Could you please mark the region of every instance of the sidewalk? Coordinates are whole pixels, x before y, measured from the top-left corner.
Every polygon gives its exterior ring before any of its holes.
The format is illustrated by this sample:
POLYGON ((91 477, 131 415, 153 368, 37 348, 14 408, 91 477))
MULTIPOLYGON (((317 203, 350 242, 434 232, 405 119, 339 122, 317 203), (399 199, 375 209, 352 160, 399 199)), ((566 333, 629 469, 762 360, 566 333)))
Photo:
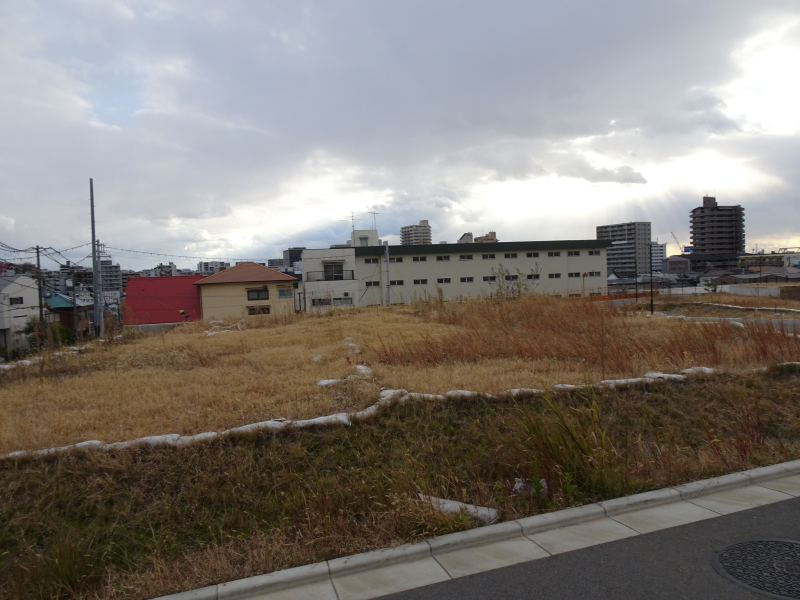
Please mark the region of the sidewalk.
POLYGON ((711 552, 719 546, 749 538, 777 537, 800 540, 800 460, 657 491, 462 532, 388 550, 381 550, 168 596, 162 600, 212 600, 235 599, 280 600, 298 598, 313 600, 365 600, 390 595, 397 599, 448 598, 463 600, 474 598, 763 598, 718 576, 710 564, 711 552))

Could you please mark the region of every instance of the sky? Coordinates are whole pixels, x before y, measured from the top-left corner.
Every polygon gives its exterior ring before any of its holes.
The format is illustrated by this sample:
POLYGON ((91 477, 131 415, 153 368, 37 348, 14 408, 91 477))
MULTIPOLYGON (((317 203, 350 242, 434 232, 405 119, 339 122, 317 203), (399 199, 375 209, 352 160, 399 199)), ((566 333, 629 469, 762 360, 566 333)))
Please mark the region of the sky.
MULTIPOLYGON (((668 2, 561 0, 290 1, 122 0, 20 0, 0 5, 0 241, 18 249, 38 245, 65 249, 90 242, 89 177, 94 180, 98 238, 110 248, 201 257, 274 258, 290 245, 323 248, 349 238, 351 227, 372 228, 374 218, 381 238, 399 244, 399 227, 428 219, 434 240, 454 242, 464 233, 496 231, 499 241, 593 239, 597 224, 651 220, 653 236, 677 253, 671 231, 683 245, 689 243, 689 213, 707 193, 721 204, 745 206, 747 251, 800 245, 800 4, 795 0, 675 0, 668 2)), ((125 269, 151 268, 162 258, 109 250, 125 269)), ((77 261, 90 251, 84 246, 63 255, 77 261)), ((181 268, 195 267, 195 259, 171 259, 181 268)))

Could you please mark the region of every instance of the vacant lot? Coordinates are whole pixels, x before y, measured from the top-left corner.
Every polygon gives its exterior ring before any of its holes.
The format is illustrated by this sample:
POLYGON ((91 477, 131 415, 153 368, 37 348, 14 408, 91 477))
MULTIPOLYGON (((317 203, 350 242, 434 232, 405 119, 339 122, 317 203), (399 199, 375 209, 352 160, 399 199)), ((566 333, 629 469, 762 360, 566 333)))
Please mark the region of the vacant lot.
POLYGON ((699 376, 680 383, 657 382, 632 388, 514 400, 509 397, 420 401, 385 407, 369 420, 352 425, 236 436, 186 447, 139 448, 121 451, 76 451, 48 458, 0 461, 0 598, 129 598, 137 600, 474 527, 465 516, 444 516, 415 500, 417 492, 497 508, 504 520, 800 457, 800 368, 784 367, 757 374, 699 376), (527 493, 513 493, 515 477, 546 482, 527 493))
POLYGON ((548 388, 557 383, 594 383, 603 379, 636 377, 653 370, 676 372, 691 366, 719 367, 732 372, 800 359, 800 339, 758 322, 743 328, 732 325, 649 318, 633 310, 622 311, 583 301, 560 301, 536 295, 509 301, 426 302, 410 306, 334 312, 324 316, 299 315, 284 319, 254 316, 243 328, 208 336, 209 323, 193 323, 164 334, 96 345, 79 355, 47 355, 41 363, 0 373, 0 453, 68 444, 93 439, 116 441, 167 433, 192 434, 281 417, 295 419, 362 409, 374 402, 381 386, 436 393, 459 388, 495 395, 516 387, 548 388), (374 374, 328 388, 316 385, 317 380, 357 375, 356 363, 369 364, 374 374), (360 353, 354 354, 348 340, 360 347, 360 353))

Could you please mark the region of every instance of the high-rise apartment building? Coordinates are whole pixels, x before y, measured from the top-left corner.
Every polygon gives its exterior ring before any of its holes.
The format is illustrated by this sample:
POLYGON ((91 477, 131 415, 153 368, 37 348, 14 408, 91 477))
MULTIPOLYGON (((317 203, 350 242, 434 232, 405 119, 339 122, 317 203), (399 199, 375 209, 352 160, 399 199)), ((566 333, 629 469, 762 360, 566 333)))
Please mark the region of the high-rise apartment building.
POLYGON ((648 274, 650 269, 651 222, 630 222, 596 227, 596 235, 598 240, 611 240, 612 246, 607 249, 607 269, 609 273, 613 271, 622 276, 632 276, 648 274))
POLYGON ((655 272, 661 272, 663 263, 667 256, 666 251, 667 244, 656 241, 651 243, 651 250, 652 270, 655 272))
POLYGON ((400 238, 401 236, 401 245, 409 245, 432 244, 431 228, 427 220, 421 220, 418 225, 401 226, 400 238))
POLYGON ((121 269, 119 264, 113 264, 111 258, 101 258, 100 263, 101 279, 103 292, 123 292, 123 287, 121 269))
POLYGON ((204 277, 217 273, 228 268, 231 266, 229 262, 217 261, 203 261, 198 263, 197 269, 198 273, 204 277))
POLYGON ((736 254, 745 252, 745 228, 744 209, 741 205, 731 206, 719 206, 715 197, 703 196, 703 206, 692 210, 690 214, 690 229, 692 248, 692 252, 698 254, 736 254))

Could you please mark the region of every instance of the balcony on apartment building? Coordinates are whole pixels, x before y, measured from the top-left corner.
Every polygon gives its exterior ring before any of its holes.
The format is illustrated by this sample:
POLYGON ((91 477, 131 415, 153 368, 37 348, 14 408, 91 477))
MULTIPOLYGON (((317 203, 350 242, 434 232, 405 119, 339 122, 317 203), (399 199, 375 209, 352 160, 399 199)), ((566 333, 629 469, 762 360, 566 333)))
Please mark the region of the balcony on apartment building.
POLYGON ((306 273, 306 282, 334 281, 354 280, 354 270, 326 270, 324 271, 311 271, 306 273))

